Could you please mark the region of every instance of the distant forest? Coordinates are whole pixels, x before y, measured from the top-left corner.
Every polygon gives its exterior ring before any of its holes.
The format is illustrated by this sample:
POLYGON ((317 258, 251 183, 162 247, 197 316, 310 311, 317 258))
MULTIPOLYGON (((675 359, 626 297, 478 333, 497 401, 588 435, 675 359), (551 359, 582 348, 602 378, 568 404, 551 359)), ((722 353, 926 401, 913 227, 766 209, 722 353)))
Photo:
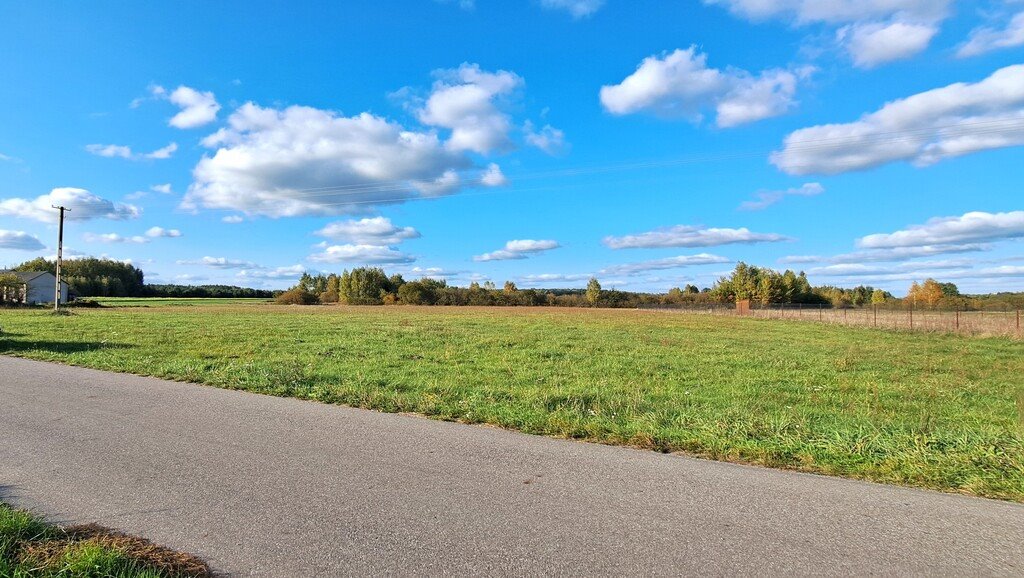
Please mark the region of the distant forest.
POLYGON ((827 286, 812 287, 803 272, 781 271, 751 266, 740 262, 729 276, 720 278, 712 287, 699 288, 693 285, 674 288, 665 293, 643 293, 604 289, 596 278, 590 280, 586 289, 520 289, 510 280, 500 288, 492 283, 473 283, 468 287, 449 286, 445 281, 428 278, 407 282, 401 275, 387 275, 381 268, 358 268, 338 274, 304 275, 294 287, 278 295, 277 302, 287 304, 316 304, 383 305, 396 304, 466 306, 545 306, 633 308, 647 306, 723 306, 748 298, 754 305, 776 305, 846 307, 878 306, 892 308, 908 307, 971 310, 1024 308, 1024 292, 976 296, 961 295, 956 285, 928 279, 922 284, 915 283, 910 287, 908 297, 901 299, 886 291, 869 286, 846 288, 827 286))
MULTIPOLYGON (((64 261, 62 265, 62 280, 68 283, 70 293, 77 297, 177 297, 200 298, 271 298, 280 292, 224 285, 204 285, 144 284, 144 271, 132 265, 109 259, 85 258, 64 261)), ((13 267, 14 271, 45 271, 56 273, 56 262, 38 258, 13 267)))
MULTIPOLYGON (((847 307, 924 308, 970 310, 999 310, 1024 308, 1024 293, 1001 293, 985 295, 962 295, 954 283, 944 283, 931 279, 910 285, 906 298, 896 298, 888 292, 869 286, 846 288, 830 286, 811 286, 804 272, 780 271, 739 263, 730 275, 721 278, 710 287, 699 288, 693 285, 673 288, 665 293, 629 292, 603 288, 598 279, 591 279, 585 289, 520 289, 510 280, 499 287, 491 283, 473 283, 468 287, 449 286, 444 280, 428 278, 408 281, 398 274, 388 275, 380 268, 362 267, 335 274, 303 275, 295 286, 284 292, 223 285, 201 285, 145 284, 143 271, 133 265, 108 259, 85 258, 64 261, 62 275, 72 294, 78 297, 143 297, 276 298, 278 302, 290 304, 330 304, 371 305, 394 304, 467 306, 551 306, 633 308, 645 306, 724 306, 746 298, 756 306, 777 305, 847 307)), ((55 262, 37 258, 13 268, 19 271, 55 271, 55 262)))

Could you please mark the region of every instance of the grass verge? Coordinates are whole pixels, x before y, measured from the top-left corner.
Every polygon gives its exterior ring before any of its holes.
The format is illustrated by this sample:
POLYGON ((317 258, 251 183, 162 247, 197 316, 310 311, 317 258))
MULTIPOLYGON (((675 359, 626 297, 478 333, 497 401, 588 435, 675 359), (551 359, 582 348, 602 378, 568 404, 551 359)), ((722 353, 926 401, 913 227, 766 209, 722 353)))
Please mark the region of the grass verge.
POLYGON ((126 535, 94 525, 78 526, 64 528, 48 524, 40 518, 28 512, 0 503, 0 576, 12 578, 86 578, 195 578, 212 576, 206 564, 198 558, 155 545, 145 539, 126 535))
POLYGON ((489 424, 527 432, 643 448, 1004 499, 1024 501, 1024 407, 1019 400, 1024 383, 1024 342, 1007 339, 874 330, 789 321, 619 310, 374 307, 210 306, 198 307, 113 308, 77 311, 73 317, 55 317, 35 311, 0 311, 0 353, 392 412, 413 412, 440 419, 489 424))

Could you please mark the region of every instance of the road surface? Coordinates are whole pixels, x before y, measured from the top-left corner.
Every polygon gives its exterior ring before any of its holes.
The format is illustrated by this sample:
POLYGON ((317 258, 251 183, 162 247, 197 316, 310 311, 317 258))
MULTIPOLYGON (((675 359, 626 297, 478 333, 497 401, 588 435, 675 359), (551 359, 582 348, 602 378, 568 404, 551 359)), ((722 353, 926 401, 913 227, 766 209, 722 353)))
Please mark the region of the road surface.
POLYGON ((37 510, 60 522, 99 522, 206 558, 217 571, 235 575, 294 576, 352 574, 609 574, 1024 575, 1024 506, 1014 504, 527 435, 490 428, 448 423, 10 358, 0 357, 0 499, 37 510))

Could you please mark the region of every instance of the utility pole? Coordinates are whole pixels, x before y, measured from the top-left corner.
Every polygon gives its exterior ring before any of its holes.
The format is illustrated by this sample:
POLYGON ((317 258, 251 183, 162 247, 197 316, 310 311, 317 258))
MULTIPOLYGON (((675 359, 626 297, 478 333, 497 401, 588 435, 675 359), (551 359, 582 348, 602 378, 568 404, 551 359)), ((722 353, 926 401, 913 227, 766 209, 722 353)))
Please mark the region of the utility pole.
POLYGON ((57 254, 56 265, 56 275, 54 311, 59 310, 61 298, 61 278, 62 256, 64 217, 65 211, 72 210, 62 206, 52 206, 60 211, 57 254))

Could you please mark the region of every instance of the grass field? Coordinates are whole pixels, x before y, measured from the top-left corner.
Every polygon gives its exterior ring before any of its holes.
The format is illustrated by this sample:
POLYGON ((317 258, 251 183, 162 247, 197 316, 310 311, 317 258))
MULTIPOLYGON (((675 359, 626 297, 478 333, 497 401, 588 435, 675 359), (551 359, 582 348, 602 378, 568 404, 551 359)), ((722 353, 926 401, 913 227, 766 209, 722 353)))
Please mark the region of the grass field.
POLYGON ((873 330, 791 321, 621 310, 371 307, 292 307, 271 305, 82 309, 67 317, 40 311, 0 311, 0 353, 286 396, 500 426, 535 433, 694 454, 700 456, 1024 501, 1024 342, 1007 339, 873 330))
POLYGON ((94 526, 62 528, 48 524, 40 518, 0 503, 0 577, 9 578, 175 578, 211 576, 205 563, 191 556, 156 546, 143 539, 127 536, 94 526))
POLYGON ((90 297, 85 300, 97 302, 105 307, 164 307, 228 305, 238 305, 268 303, 274 301, 270 299, 250 298, 144 298, 122 297, 90 297))

